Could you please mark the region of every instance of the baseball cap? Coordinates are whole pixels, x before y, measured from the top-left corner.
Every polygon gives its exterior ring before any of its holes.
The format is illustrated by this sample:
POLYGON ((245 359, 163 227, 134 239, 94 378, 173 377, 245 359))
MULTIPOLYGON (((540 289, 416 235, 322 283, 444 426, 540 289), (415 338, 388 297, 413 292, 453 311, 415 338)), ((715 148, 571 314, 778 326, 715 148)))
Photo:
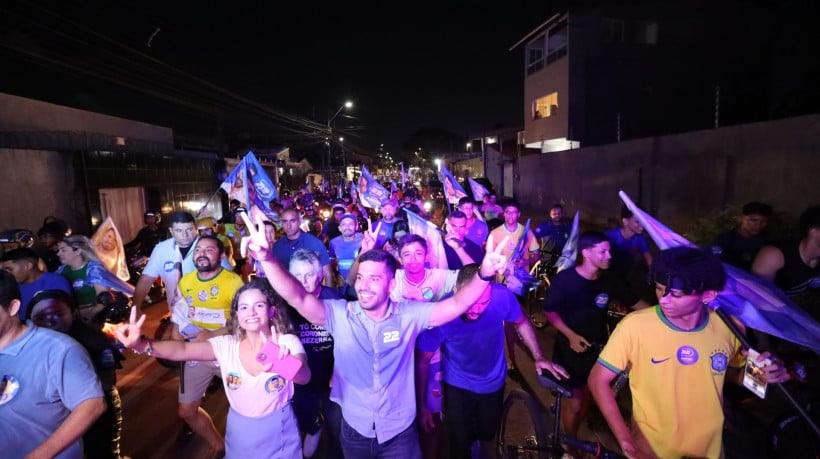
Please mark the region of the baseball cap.
POLYGON ((340 210, 344 212, 346 211, 346 207, 342 204, 335 204, 332 209, 333 212, 340 210))
POLYGON ((383 207, 389 205, 394 206, 392 207, 397 207, 397 202, 394 200, 390 198, 386 198, 381 201, 380 206, 383 207))
POLYGON ((349 218, 353 220, 355 223, 357 220, 357 219, 355 215, 351 213, 346 213, 340 218, 339 223, 340 223, 345 219, 349 218))

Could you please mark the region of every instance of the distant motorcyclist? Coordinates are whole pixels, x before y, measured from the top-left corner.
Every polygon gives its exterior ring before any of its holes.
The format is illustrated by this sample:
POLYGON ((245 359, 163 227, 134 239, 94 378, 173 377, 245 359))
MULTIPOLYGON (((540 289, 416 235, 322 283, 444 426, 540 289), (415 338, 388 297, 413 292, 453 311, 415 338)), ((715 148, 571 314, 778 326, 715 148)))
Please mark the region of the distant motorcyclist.
POLYGON ((160 228, 159 224, 161 220, 161 216, 159 212, 149 210, 144 213, 144 222, 146 226, 141 228, 133 240, 124 245, 124 249, 128 251, 136 249, 136 255, 149 257, 155 246, 160 242, 166 238, 165 232, 160 228))

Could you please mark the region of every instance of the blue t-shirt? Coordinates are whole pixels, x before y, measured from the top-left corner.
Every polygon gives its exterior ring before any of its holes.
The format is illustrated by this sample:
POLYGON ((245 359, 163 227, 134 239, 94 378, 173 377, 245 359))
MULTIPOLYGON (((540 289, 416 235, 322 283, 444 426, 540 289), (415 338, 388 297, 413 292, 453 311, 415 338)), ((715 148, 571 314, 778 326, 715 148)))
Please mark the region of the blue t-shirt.
MULTIPOLYGON (((88 400, 103 397, 100 383, 88 354, 82 346, 68 335, 35 326, 29 321, 29 329, 21 336, 0 351, 0 374, 5 386, 0 395, 0 442, 4 458, 23 458, 47 439, 80 404, 88 400)), ((82 439, 77 439, 58 455, 58 459, 82 458, 82 439)))
POLYGON ((38 279, 31 283, 24 283, 18 284, 21 292, 21 307, 18 316, 21 321, 25 322, 29 303, 36 293, 41 291, 54 289, 63 291, 73 296, 73 290, 67 279, 63 276, 59 274, 50 272, 44 272, 38 279))
POLYGON ((329 244, 330 248, 330 257, 337 259, 338 269, 339 273, 343 279, 347 279, 347 275, 360 251, 363 238, 363 234, 356 233, 353 240, 349 241, 345 241, 341 235, 331 240, 329 244))
POLYGON ((312 235, 300 230, 299 238, 292 240, 285 237, 281 238, 274 243, 272 250, 274 255, 283 267, 287 270, 291 258, 294 252, 300 249, 308 249, 316 252, 319 256, 321 265, 324 266, 330 263, 330 258, 327 250, 323 243, 319 239, 312 235))
POLYGON ((612 228, 605 233, 610 242, 611 248, 611 264, 613 269, 625 276, 630 273, 636 257, 644 254, 650 251, 649 245, 646 236, 642 234, 635 234, 631 239, 625 239, 622 234, 620 228, 612 228))
POLYGON ((503 322, 513 322, 521 316, 521 308, 514 294, 502 285, 493 283, 490 302, 486 310, 474 321, 468 321, 460 317, 444 325, 426 330, 419 335, 416 346, 420 351, 433 352, 441 346, 441 365, 443 369, 443 380, 450 385, 477 393, 489 393, 497 391, 504 386, 507 368, 504 353, 504 331, 503 322))

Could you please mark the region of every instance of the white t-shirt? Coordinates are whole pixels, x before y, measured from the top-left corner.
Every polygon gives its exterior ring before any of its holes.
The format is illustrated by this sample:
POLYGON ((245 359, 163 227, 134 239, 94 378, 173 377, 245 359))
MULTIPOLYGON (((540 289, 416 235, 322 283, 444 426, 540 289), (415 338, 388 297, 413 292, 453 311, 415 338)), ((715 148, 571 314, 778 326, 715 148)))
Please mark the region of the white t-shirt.
MULTIPOLYGON (((225 392, 231 407, 238 413, 246 417, 255 418, 263 417, 281 408, 291 401, 294 391, 294 384, 277 373, 263 372, 256 376, 251 375, 243 366, 239 357, 239 341, 232 335, 224 335, 209 339, 220 367, 225 392)), ((287 334, 280 336, 277 344, 288 348, 291 354, 305 354, 304 348, 296 335, 287 334)))
POLYGON ((451 270, 436 268, 429 268, 425 270, 425 276, 422 281, 417 284, 410 282, 406 277, 406 273, 404 269, 398 269, 396 273, 396 287, 391 293, 391 300, 395 301, 408 300, 427 302, 437 301, 451 293, 455 286, 458 274, 458 270, 451 270))

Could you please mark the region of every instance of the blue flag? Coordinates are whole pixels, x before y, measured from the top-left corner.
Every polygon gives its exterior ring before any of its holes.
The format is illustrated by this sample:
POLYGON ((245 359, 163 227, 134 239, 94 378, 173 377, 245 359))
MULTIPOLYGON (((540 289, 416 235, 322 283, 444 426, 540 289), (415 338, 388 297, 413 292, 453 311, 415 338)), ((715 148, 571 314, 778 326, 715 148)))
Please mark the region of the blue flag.
POLYGON ((401 177, 402 189, 404 189, 407 185, 407 181, 403 162, 401 164, 401 177))
POLYGON ((441 182, 443 183, 445 196, 449 204, 457 204, 462 197, 466 197, 468 195, 461 186, 447 169, 443 163, 440 165, 441 169, 441 182))
POLYGON ((570 233, 562 251, 561 255, 554 265, 557 267, 556 273, 563 271, 574 266, 577 256, 577 244, 579 236, 579 211, 576 211, 570 233))
POLYGON ((471 191, 473 195, 473 199, 477 202, 483 201, 484 197, 489 194, 489 191, 481 184, 472 179, 473 178, 468 177, 468 181, 471 191))
POLYGON ((278 190, 252 152, 249 151, 232 172, 220 186, 227 193, 229 197, 238 200, 247 206, 250 217, 254 219, 258 215, 268 218, 271 213, 269 205, 271 201, 278 198, 278 190))
MULTIPOLYGON (((736 317, 746 326, 806 347, 820 354, 820 325, 807 313, 788 299, 781 289, 767 281, 733 266, 723 263, 727 278, 726 284, 711 307, 722 308, 729 314, 736 317)), ((624 192, 620 190, 619 195, 660 249, 681 246, 697 247, 692 243, 641 210, 624 192)))
POLYGON ((391 179, 391 189, 390 191, 392 196, 393 193, 397 192, 397 187, 394 180, 393 182, 391 179))
POLYGON ((382 200, 389 198, 390 194, 387 189, 375 180, 364 165, 362 165, 358 190, 362 203, 365 207, 376 208, 380 207, 382 200))
POLYGON ((424 237, 427 241, 427 260, 426 265, 431 268, 438 268, 447 269, 448 265, 445 252, 441 233, 438 227, 430 221, 426 220, 409 210, 404 209, 407 216, 408 228, 409 232, 424 237))

